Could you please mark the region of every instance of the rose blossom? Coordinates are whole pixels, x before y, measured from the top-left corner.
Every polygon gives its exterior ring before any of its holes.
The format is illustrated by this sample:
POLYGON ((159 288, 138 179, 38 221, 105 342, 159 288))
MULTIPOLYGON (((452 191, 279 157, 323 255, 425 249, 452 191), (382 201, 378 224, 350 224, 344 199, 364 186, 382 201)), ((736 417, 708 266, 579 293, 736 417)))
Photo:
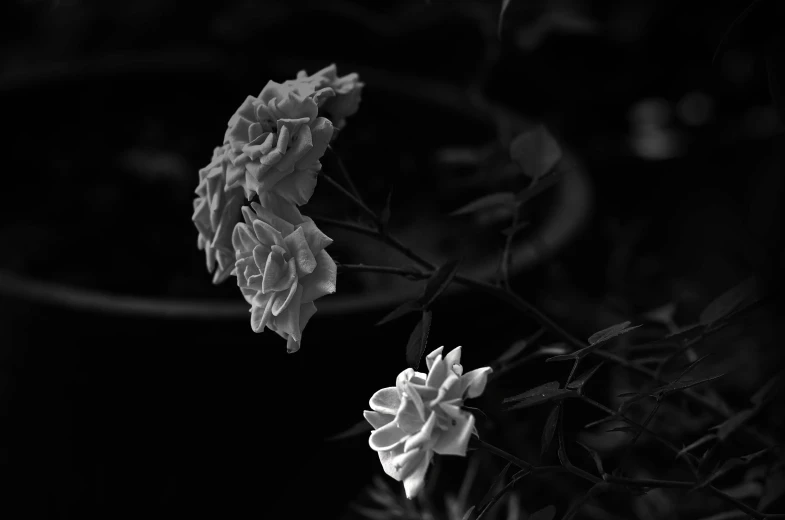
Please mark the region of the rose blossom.
POLYGON ((263 192, 260 196, 260 202, 242 208, 243 222, 236 224, 232 237, 232 242, 236 256, 236 267, 238 284, 244 297, 251 305, 251 325, 254 332, 262 332, 265 326, 287 340, 287 351, 291 353, 299 350, 304 328, 317 309, 313 301, 336 290, 336 264, 324 249, 333 241, 321 232, 310 218, 302 216, 296 206, 276 194, 263 192))
MULTIPOLYGON (((224 142, 230 145, 230 154, 232 166, 227 173, 227 187, 241 186, 245 189, 246 197, 250 199, 254 193, 272 191, 294 204, 301 205, 307 203, 314 191, 318 171, 322 168, 319 160, 324 153, 333 133, 332 121, 318 116, 317 102, 321 99, 308 88, 304 94, 297 85, 287 85, 269 81, 258 97, 248 96, 244 102, 230 120, 224 142)), ((323 95, 329 95, 333 93, 330 89, 324 89, 323 95)))
POLYGON ((337 66, 333 64, 309 76, 304 70, 299 71, 295 80, 289 80, 285 84, 296 85, 302 85, 301 92, 305 93, 307 88, 316 95, 318 105, 326 111, 336 127, 341 128, 345 125, 345 118, 357 112, 361 98, 361 94, 364 83, 360 81, 358 73, 352 73, 341 77, 337 76, 337 66), (319 94, 326 88, 332 89, 334 95, 319 94))
POLYGON ((227 166, 231 165, 226 154, 229 146, 215 147, 211 163, 199 171, 199 184, 195 191, 198 196, 194 201, 194 212, 192 219, 199 233, 197 245, 199 249, 205 251, 208 272, 214 273, 213 283, 218 284, 227 279, 234 267, 235 256, 231 241, 233 227, 240 218, 243 199, 243 189, 225 190, 227 166))
POLYGON ((424 477, 433 454, 465 456, 470 434, 475 432, 473 415, 461 409, 464 399, 477 397, 482 394, 492 368, 485 367, 463 374, 463 368, 460 364, 461 347, 457 347, 442 358, 442 346, 426 356, 428 375, 409 368, 398 374, 396 386, 382 389, 376 392, 370 400, 370 407, 375 411, 364 411, 364 418, 375 428, 369 439, 370 448, 378 452, 384 471, 396 480, 403 481, 407 497, 412 498, 418 494, 424 485, 424 477))

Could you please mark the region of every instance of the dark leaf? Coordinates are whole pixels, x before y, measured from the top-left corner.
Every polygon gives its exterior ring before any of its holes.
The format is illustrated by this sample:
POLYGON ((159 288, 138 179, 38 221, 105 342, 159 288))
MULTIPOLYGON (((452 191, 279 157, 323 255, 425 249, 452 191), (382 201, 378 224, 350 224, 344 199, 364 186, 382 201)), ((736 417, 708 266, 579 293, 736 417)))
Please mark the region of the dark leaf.
POLYGON ((710 353, 697 359, 689 364, 680 374, 674 382, 679 380, 690 372, 700 363, 712 354, 710 353))
POLYGON ((541 455, 544 455, 547 451, 550 445, 558 423, 560 403, 554 406, 553 406, 546 420, 541 437, 541 455))
POLYGON ((428 308, 433 302, 448 286, 456 274, 460 263, 462 259, 455 259, 447 262, 438 268, 427 282, 423 294, 418 300, 423 308, 428 308))
POLYGON ((518 395, 504 399, 502 403, 515 403, 506 409, 507 411, 525 408, 536 405, 559 400, 578 395, 573 391, 559 388, 559 382, 553 381, 537 387, 518 395))
POLYGON ((422 306, 416 299, 411 301, 407 301, 402 304, 384 317, 378 322, 377 321, 376 326, 379 326, 401 317, 409 313, 422 310, 422 306))
POLYGON ((499 192, 496 193, 485 195, 450 213, 450 216, 456 216, 474 213, 479 211, 498 207, 499 206, 513 206, 516 202, 515 194, 511 192, 499 192))
POLYGON ((599 475, 602 476, 604 472, 602 461, 599 455, 595 450, 580 442, 576 441, 582 447, 589 453, 593 460, 596 466, 599 475))
POLYGON ((514 226, 510 226, 501 231, 501 234, 505 236, 511 236, 530 225, 530 222, 522 222, 514 226))
POLYGON ((697 469, 698 479, 699 480, 705 479, 709 474, 716 469, 723 457, 726 450, 725 446, 722 442, 718 442, 705 452, 701 458, 697 469))
POLYGON ((372 426, 367 421, 363 419, 354 425, 340 433, 339 433, 324 440, 329 441, 334 441, 343 439, 355 436, 373 430, 372 426))
POLYGON ((407 345, 406 354, 407 364, 412 368, 417 369, 422 356, 426 348, 428 334, 430 328, 432 312, 428 310, 424 310, 421 319, 411 334, 407 345))
POLYGON ((756 410, 752 409, 745 409, 735 414, 713 429, 716 429, 718 439, 721 441, 725 440, 733 433, 755 415, 756 410))
POLYGON ((637 433, 638 429, 634 427, 630 426, 620 426, 606 431, 607 433, 614 432, 633 433, 631 434, 637 433))
POLYGON ((590 346, 606 341, 616 336, 624 334, 641 326, 629 327, 631 321, 626 321, 612 326, 597 332, 591 335, 588 340, 590 346))
POLYGON ((556 184, 564 175, 565 169, 559 167, 558 163, 552 173, 531 184, 518 192, 515 196, 518 204, 524 204, 527 202, 556 184))
POLYGON ((554 505, 549 505, 544 508, 537 511, 533 513, 529 516, 528 520, 551 520, 555 517, 556 509, 554 505))
POLYGON ((685 389, 712 381, 724 376, 726 374, 721 374, 719 375, 693 381, 678 381, 656 389, 651 391, 650 396, 660 398, 685 389))
POLYGON ((572 467, 571 461, 569 459, 566 451, 566 447, 564 443, 563 434, 561 431, 559 434, 558 450, 557 452, 559 460, 562 466, 568 468, 572 467))
POLYGON ((515 341, 508 349, 497 358, 497 363, 502 364, 513 359, 525 350, 530 345, 537 341, 541 337, 544 332, 544 329, 540 329, 528 338, 515 341))
POLYGON ((675 341, 691 340, 700 335, 704 330, 705 326, 699 323, 684 327, 680 330, 671 334, 667 335, 664 339, 666 340, 675 341))
POLYGON ((783 373, 781 372, 771 379, 752 396, 750 400, 756 407, 760 407, 774 395, 778 392, 782 390, 783 377, 783 373), (771 391, 776 388, 773 394, 772 392, 771 391))
POLYGON ((695 441, 689 445, 683 448, 677 453, 676 458, 680 457, 692 450, 696 448, 701 446, 706 443, 716 439, 718 435, 714 434, 707 434, 695 441))
POLYGON ((589 501, 596 496, 609 488, 609 486, 607 482, 602 481, 595 484, 588 490, 586 494, 576 501, 572 505, 562 518, 562 520, 572 520, 575 516, 583 507, 589 501))
POLYGON ((474 512, 475 506, 471 506, 466 512, 462 518, 462 520, 469 520, 474 512))
POLYGON ((560 160, 562 156, 561 148, 556 140, 543 125, 538 126, 515 137, 510 144, 510 155, 522 168, 525 175, 536 180, 548 174, 560 160))
POLYGON ((603 361, 595 366, 591 369, 585 372, 579 377, 573 381, 569 383, 566 387, 569 389, 575 389, 580 392, 585 384, 604 363, 603 361))
POLYGON ((641 326, 627 327, 631 322, 625 322, 593 334, 589 339, 589 346, 583 348, 566 355, 556 356, 546 359, 546 362, 581 359, 588 355, 594 350, 616 336, 632 331, 641 326))
POLYGON ((771 448, 767 448, 745 456, 732 458, 727 460, 715 471, 709 476, 702 480, 690 490, 693 491, 704 487, 734 468, 748 465, 752 462, 760 458, 771 451, 771 448))
POLYGON ((566 361, 568 360, 573 361, 579 357, 577 353, 581 351, 578 351, 567 354, 562 354, 551 357, 546 359, 545 362, 562 361, 566 361))
POLYGON ((477 513, 482 513, 492 500, 497 490, 503 482, 506 475, 512 465, 509 461, 501 471, 494 479, 491 485, 475 509, 479 512, 477 513))
POLYGON ((633 404, 650 396, 647 394, 636 392, 631 392, 629 393, 619 394, 619 396, 624 398, 618 409, 619 413, 623 413, 625 411, 633 404))
POLYGON ((759 294, 757 281, 755 277, 749 277, 734 287, 725 292, 710 303, 700 315, 699 322, 704 325, 710 325, 720 320, 739 308, 751 303, 758 299, 759 294))

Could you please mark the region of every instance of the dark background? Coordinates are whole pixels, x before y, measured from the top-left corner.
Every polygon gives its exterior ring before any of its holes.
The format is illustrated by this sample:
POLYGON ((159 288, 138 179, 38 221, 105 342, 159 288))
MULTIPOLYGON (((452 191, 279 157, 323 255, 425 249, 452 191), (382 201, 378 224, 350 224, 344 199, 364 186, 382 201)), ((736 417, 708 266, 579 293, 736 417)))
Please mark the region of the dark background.
MULTIPOLYGON (((446 213, 463 202, 435 151, 443 146, 481 146, 490 133, 464 117, 468 107, 432 107, 427 96, 441 97, 438 84, 462 89, 478 85, 487 98, 527 118, 545 122, 583 166, 592 184, 593 211, 580 232, 551 259, 516 274, 515 289, 580 337, 673 301, 679 325, 691 323, 712 298, 752 273, 775 285, 781 264, 782 123, 772 102, 771 71, 783 70, 773 35, 783 14, 767 2, 731 35, 715 60, 711 60, 726 30, 748 4, 744 0, 705 4, 658 0, 510 2, 500 42, 495 39, 499 2, 236 1, 199 3, 152 0, 128 2, 10 0, 0 10, 0 104, 3 113, 2 282, 7 290, 16 275, 118 294, 154 298, 210 298, 237 305, 234 319, 173 318, 91 311, 57 303, 47 292, 0 292, 0 450, 6 518, 247 517, 337 518, 381 469, 364 436, 329 443, 323 440, 355 423, 375 390, 391 384, 404 365, 404 344, 415 321, 406 318, 380 329, 372 326, 388 309, 315 315, 300 352, 290 356, 274 334, 253 335, 234 283, 212 287, 190 218, 197 173, 221 140, 227 119, 247 94, 256 95, 270 78, 279 81, 335 63, 342 75, 356 70, 366 83, 361 109, 335 144, 361 188, 378 208, 392 182, 396 187, 392 216, 416 230, 420 215, 407 201, 431 198, 436 212, 446 213), (387 76, 401 79, 399 87, 380 86, 387 76)), ((512 342, 537 328, 485 296, 462 293, 442 300, 435 308, 430 347, 463 345, 467 368, 486 365, 512 342)), ((738 368, 721 389, 739 403, 778 367, 782 335, 775 323, 781 307, 775 300, 755 317, 743 348, 734 340, 719 344, 721 362, 738 368)), ((541 366, 521 369, 520 384, 533 387, 545 376, 541 366)), ((313 205, 346 204, 320 186, 313 205)), ((488 401, 508 394, 502 385, 489 389, 488 401)), ((345 274, 347 292, 363 290, 345 274)), ((336 243, 336 259, 353 261, 336 243)), ((424 232, 426 246, 440 239, 424 232)))

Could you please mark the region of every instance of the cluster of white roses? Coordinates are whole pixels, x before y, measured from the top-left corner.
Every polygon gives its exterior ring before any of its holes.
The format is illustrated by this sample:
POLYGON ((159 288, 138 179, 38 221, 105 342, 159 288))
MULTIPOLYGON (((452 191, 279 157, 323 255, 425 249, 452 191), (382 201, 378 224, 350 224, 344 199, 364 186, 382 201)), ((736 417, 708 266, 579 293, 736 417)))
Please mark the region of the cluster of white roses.
MULTIPOLYGON (((313 301, 336 290, 336 265, 325 249, 333 242, 297 209, 308 202, 315 189, 321 158, 334 134, 358 108, 362 86, 356 73, 339 78, 334 64, 310 76, 301 70, 295 79, 280 84, 270 80, 258 97, 248 96, 229 121, 222 146, 215 149, 211 163, 200 171, 193 220, 199 232, 198 247, 205 251, 208 271, 214 273, 213 282, 217 284, 233 275, 251 308, 251 325, 254 333, 269 328, 287 340, 288 353, 299 350, 304 328, 317 309, 313 301), (245 206, 255 195, 259 199, 245 206), (319 116, 320 111, 331 117, 319 116)), ((428 375, 408 369, 399 374, 396 385, 374 393, 364 417, 374 427, 369 446, 378 453, 386 474, 404 483, 407 496, 412 499, 423 488, 424 478, 433 453, 465 456, 471 434, 476 432, 473 415, 461 408, 465 398, 478 397, 485 388, 490 366, 463 374, 460 346, 442 358, 442 346, 426 356, 428 375)))
POLYGON ((270 80, 257 97, 249 95, 229 121, 222 146, 215 148, 211 163, 200 171, 192 218, 199 232, 198 247, 205 251, 208 271, 214 273, 213 282, 217 284, 234 274, 243 295, 251 306, 251 325, 254 332, 262 332, 266 326, 286 339, 288 353, 300 349, 303 330, 316 308, 313 302, 320 297, 334 292, 336 285, 336 265, 324 249, 333 241, 322 233, 310 218, 302 215, 297 207, 307 203, 314 191, 321 166, 320 160, 334 134, 334 127, 342 128, 346 118, 358 110, 363 84, 356 73, 339 77, 334 64, 310 76, 301 70, 296 79, 278 83, 270 80), (259 199, 248 207, 242 204, 255 196, 259 199))

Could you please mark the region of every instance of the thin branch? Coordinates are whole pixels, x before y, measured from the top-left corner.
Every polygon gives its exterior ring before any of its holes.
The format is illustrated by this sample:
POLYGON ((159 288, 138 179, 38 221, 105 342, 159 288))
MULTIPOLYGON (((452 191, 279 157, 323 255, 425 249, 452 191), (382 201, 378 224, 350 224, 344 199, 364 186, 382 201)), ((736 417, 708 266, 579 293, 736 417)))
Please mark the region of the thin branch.
POLYGON ((334 149, 331 145, 327 145, 327 150, 331 152, 336 159, 338 165, 338 169, 347 185, 348 185, 351 192, 359 201, 364 202, 362 197, 359 191, 356 187, 344 164, 342 159, 338 153, 334 149))
POLYGON ((500 270, 502 284, 506 291, 511 291, 509 276, 510 259, 511 255, 511 249, 514 236, 519 223, 520 206, 516 206, 513 213, 512 224, 509 232, 506 236, 505 244, 500 261, 500 270))
POLYGON ((372 210, 361 200, 328 175, 321 173, 320 177, 325 180, 343 195, 351 201, 378 225, 380 224, 379 216, 372 210))
POLYGON ((635 479, 615 476, 606 473, 602 476, 606 482, 628 486, 638 487, 661 488, 689 489, 694 487, 695 483, 686 481, 678 481, 654 479, 635 479))
POLYGON ((627 446, 617 466, 618 469, 621 470, 625 461, 631 454, 635 444, 645 429, 646 429, 660 407, 661 403, 661 399, 657 399, 656 403, 642 424, 641 428, 637 428, 633 438, 627 446))
POLYGON ((384 266, 357 264, 344 264, 336 263, 339 271, 346 272, 368 272, 377 273, 398 275, 406 278, 419 280, 426 279, 430 276, 430 273, 426 273, 418 270, 384 266))

